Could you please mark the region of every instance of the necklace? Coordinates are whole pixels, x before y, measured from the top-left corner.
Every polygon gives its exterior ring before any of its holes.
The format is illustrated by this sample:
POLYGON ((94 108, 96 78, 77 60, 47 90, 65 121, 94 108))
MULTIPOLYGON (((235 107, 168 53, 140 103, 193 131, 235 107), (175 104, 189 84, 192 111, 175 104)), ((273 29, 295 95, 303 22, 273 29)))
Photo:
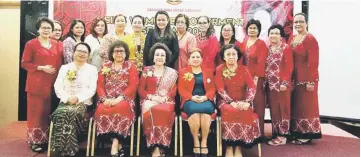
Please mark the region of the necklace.
MULTIPOLYGON (((178 40, 178 41, 182 40, 185 35, 187 32, 185 32, 178 40)), ((179 36, 180 35, 177 31, 177 36, 179 36)))
POLYGON ((47 48, 45 49, 50 49, 51 47, 51 45, 50 40, 42 41, 39 40, 40 43, 42 47, 47 48))

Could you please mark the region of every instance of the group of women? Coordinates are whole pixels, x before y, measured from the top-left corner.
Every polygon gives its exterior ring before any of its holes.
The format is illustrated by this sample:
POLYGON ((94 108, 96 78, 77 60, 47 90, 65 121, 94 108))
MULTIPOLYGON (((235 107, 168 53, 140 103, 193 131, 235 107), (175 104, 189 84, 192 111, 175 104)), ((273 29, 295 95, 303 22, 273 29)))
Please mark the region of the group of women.
POLYGON ((207 140, 211 122, 211 114, 219 112, 221 116, 221 126, 222 138, 226 145, 225 157, 242 157, 241 147, 250 148, 264 138, 264 114, 267 103, 271 112, 273 137, 266 142, 271 145, 286 145, 287 137, 291 137, 293 144, 304 144, 321 137, 317 92, 318 86, 318 45, 316 39, 307 30, 307 16, 301 12, 294 16, 294 26, 298 33, 288 44, 281 41, 285 34, 281 25, 271 26, 268 31, 270 43, 269 47, 259 37, 261 29, 260 21, 251 19, 246 26, 247 37, 241 43, 235 39, 235 26, 230 23, 222 25, 219 42, 209 17, 202 16, 197 19, 199 33, 195 35, 188 32, 189 18, 183 14, 179 14, 175 19, 176 32, 171 31, 170 17, 166 11, 158 11, 155 16, 155 26, 145 36, 143 32, 145 20, 138 14, 131 19, 133 33, 124 32, 128 18, 121 14, 114 16, 115 32, 108 32, 106 21, 102 19, 94 19, 89 35, 85 36, 85 23, 80 20, 72 20, 69 31, 62 40, 63 28, 61 23, 44 18, 40 19, 36 25, 40 36, 26 43, 21 62, 21 66, 28 71, 26 88, 28 107, 28 120, 27 141, 35 152, 44 151, 48 138, 49 120, 53 122, 50 153, 60 156, 74 156, 78 151, 78 140, 88 121, 87 108, 96 102, 94 118, 97 126, 96 134, 111 140, 112 144, 110 154, 114 156, 124 156, 123 140, 130 135, 130 127, 135 121, 135 116, 140 115, 147 146, 152 148, 152 156, 164 156, 166 148, 170 146, 176 106, 180 106, 181 111, 189 116, 188 121, 194 144, 193 152, 195 156, 208 156, 207 140), (51 113, 52 88, 61 101, 55 111, 51 113), (139 105, 140 113, 136 113, 135 107, 139 105), (197 137, 201 130, 201 140, 197 137), (180 102, 176 101, 179 96, 180 102))

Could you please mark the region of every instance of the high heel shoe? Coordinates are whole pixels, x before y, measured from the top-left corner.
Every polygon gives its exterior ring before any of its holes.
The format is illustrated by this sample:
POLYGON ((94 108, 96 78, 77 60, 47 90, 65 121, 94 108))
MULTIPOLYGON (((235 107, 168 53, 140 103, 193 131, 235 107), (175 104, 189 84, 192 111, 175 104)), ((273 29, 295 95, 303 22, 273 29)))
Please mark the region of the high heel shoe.
POLYGON ((39 144, 32 144, 31 147, 32 151, 38 153, 42 152, 43 150, 42 146, 39 144))
POLYGON ((160 153, 160 157, 165 157, 165 152, 163 151, 161 152, 160 153))
POLYGON ((125 153, 123 152, 125 152, 123 148, 122 148, 118 150, 118 157, 124 157, 125 155, 125 153))
POLYGON ((197 154, 194 150, 195 149, 200 149, 200 147, 193 147, 193 148, 194 157, 201 157, 201 154, 198 152, 197 154))
MULTIPOLYGON (((206 153, 202 153, 202 151, 200 153, 200 157, 208 157, 208 152, 206 153)), ((204 149, 209 149, 206 147, 201 147, 201 150, 204 149)))

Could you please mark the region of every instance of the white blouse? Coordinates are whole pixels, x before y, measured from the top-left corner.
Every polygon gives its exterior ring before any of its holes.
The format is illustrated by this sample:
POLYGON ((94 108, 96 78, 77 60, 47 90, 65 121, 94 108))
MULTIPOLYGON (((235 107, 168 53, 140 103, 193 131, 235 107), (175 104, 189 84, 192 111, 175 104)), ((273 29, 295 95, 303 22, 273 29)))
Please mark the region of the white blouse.
POLYGON ((86 43, 91 47, 91 54, 90 52, 88 63, 94 65, 97 69, 99 72, 102 65, 103 61, 99 54, 100 48, 101 43, 103 42, 103 38, 96 38, 91 34, 87 36, 84 41, 86 43))
POLYGON ((100 47, 100 43, 101 41, 96 38, 91 34, 90 34, 85 38, 84 42, 88 44, 90 46, 91 50, 91 52, 89 56, 93 56, 94 51, 98 50, 100 47))
POLYGON ((56 96, 62 101, 60 102, 66 103, 71 96, 75 96, 78 98, 78 102, 81 103, 82 102, 87 105, 91 105, 92 103, 92 98, 96 91, 98 74, 95 66, 86 63, 78 70, 77 71, 74 62, 63 65, 62 65, 60 69, 56 80, 54 85, 56 96), (76 72, 76 75, 74 80, 70 81, 67 73, 70 71, 76 71, 76 72))

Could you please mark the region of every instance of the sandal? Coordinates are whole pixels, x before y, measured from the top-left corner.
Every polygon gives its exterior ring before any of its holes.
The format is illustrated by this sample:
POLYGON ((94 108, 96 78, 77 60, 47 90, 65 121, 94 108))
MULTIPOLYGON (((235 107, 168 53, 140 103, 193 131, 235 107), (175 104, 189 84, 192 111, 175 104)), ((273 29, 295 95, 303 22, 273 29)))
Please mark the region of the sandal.
MULTIPOLYGON (((158 148, 159 150, 159 154, 161 154, 154 157, 162 157, 166 155, 158 148)), ((152 157, 153 157, 153 154, 155 150, 155 147, 152 152, 152 157)))
POLYGON ((292 141, 292 143, 298 145, 302 145, 311 143, 312 139, 309 139, 305 141, 303 141, 299 139, 296 139, 292 141))
POLYGON ((31 147, 32 151, 38 153, 43 151, 43 148, 38 144, 32 144, 31 147))
POLYGON ((287 141, 287 139, 282 139, 279 137, 277 137, 273 139, 269 141, 268 140, 268 144, 274 146, 285 145, 287 141))

